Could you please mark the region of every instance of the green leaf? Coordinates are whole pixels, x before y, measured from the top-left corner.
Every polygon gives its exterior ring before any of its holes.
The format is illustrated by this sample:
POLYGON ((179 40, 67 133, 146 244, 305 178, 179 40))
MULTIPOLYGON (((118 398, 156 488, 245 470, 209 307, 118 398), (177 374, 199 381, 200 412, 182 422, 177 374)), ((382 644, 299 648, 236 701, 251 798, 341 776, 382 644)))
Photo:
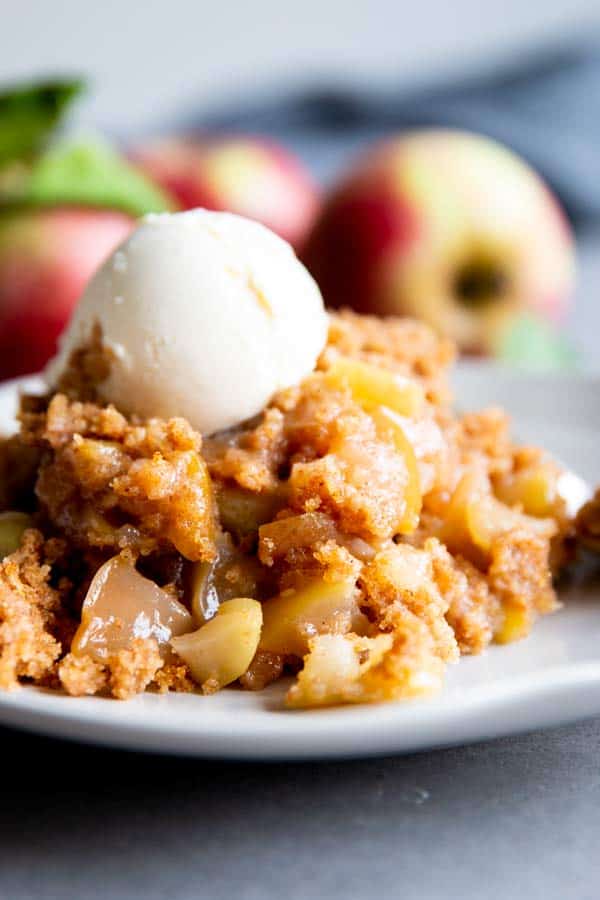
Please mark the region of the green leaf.
POLYGON ((38 84, 21 86, 5 92, 0 92, 0 167, 15 161, 28 160, 42 149, 47 139, 59 123, 67 108, 83 89, 83 82, 79 80, 67 80, 63 81, 50 81, 38 84))
POLYGON ((497 356, 504 361, 533 370, 541 370, 574 368, 577 364, 578 355, 566 336, 557 331, 547 322, 532 314, 522 314, 505 335, 498 348, 497 356))
POLYGON ((145 176, 107 144, 95 140, 90 141, 62 144, 51 149, 33 165, 24 181, 13 191, 5 191, 0 201, 5 206, 22 206, 45 207, 63 205, 87 206, 120 210, 136 217, 151 212, 168 211, 171 205, 166 195, 145 176))

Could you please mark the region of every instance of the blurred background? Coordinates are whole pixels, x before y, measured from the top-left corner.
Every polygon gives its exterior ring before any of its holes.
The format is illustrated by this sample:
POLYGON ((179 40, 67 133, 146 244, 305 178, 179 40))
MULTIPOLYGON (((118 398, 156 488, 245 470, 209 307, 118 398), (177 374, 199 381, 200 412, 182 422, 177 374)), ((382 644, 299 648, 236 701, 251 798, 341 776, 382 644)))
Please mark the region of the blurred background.
POLYGON ((50 3, 26 0, 4 5, 0 70, 3 81, 68 72, 89 75, 94 91, 78 112, 79 122, 129 137, 176 121, 187 112, 198 116, 259 89, 278 90, 285 84, 395 86, 401 88, 440 76, 465 73, 549 43, 555 44, 583 36, 600 23, 600 6, 591 0, 489 0, 484 4, 475 0, 421 0, 416 4, 393 0, 305 0, 301 3, 261 0, 246 4, 229 0, 172 0, 167 4, 150 0, 106 0, 101 4, 69 0, 50 3))
POLYGON ((600 267, 600 51, 600 5, 594 0, 466 0, 421 2, 306 0, 301 4, 260 0, 250 4, 185 0, 88 3, 24 1, 3 6, 0 42, 0 267, 0 377, 8 377, 41 367, 89 274, 143 211, 203 205, 233 210, 260 219, 292 242, 320 283, 327 301, 378 313, 398 312, 419 315, 458 341, 466 353, 488 354, 532 366, 598 366, 600 267), (517 154, 532 170, 476 141, 422 140, 406 145, 406 132, 445 126, 490 136, 517 154), (532 171, 542 174, 566 217, 562 216, 532 171), (383 137, 396 141, 383 155, 374 149, 383 137), (36 95, 27 86, 46 81, 46 93, 36 95), (258 135, 276 141, 266 149, 258 135), (80 94, 71 79, 86 82, 80 94), (415 225, 407 239, 406 217, 415 225))

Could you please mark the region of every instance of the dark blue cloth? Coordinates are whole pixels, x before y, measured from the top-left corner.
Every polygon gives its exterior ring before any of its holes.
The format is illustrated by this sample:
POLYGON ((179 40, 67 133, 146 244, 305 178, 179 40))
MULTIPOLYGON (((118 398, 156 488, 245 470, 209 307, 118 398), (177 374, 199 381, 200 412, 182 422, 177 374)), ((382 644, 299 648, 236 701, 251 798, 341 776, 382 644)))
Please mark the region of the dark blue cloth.
POLYGON ((322 180, 329 181, 366 144, 388 133, 416 127, 445 126, 476 130, 506 143, 534 165, 544 175, 559 196, 576 226, 600 217, 600 43, 529 55, 527 62, 494 69, 487 74, 416 91, 347 89, 293 91, 275 96, 250 99, 225 111, 193 120, 193 127, 266 133, 294 148, 322 180))

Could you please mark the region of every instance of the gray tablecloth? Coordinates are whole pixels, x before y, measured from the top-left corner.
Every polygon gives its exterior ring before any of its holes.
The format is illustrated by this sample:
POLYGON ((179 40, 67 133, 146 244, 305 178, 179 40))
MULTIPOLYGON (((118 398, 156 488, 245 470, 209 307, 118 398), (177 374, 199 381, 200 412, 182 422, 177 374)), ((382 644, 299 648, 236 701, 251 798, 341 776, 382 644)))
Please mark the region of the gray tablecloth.
POLYGON ((135 755, 86 748, 0 732, 4 770, 0 830, 0 895, 7 900, 86 900, 133 898, 148 900, 271 900, 343 900, 362 898, 517 900, 596 900, 600 894, 600 761, 600 719, 577 726, 462 748, 389 759, 321 764, 268 765, 226 764, 135 755))

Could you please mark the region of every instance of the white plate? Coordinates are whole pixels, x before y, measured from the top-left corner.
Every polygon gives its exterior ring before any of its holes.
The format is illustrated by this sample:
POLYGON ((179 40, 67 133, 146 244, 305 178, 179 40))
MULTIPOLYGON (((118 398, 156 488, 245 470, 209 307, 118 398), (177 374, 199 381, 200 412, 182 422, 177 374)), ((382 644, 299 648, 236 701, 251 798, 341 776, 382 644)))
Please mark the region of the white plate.
MULTIPOLYGON (((276 685, 258 694, 229 689, 213 696, 147 694, 124 703, 100 698, 72 698, 30 687, 0 695, 0 722, 40 733, 139 750, 229 758, 268 759, 353 756, 403 752, 482 739, 568 722, 600 712, 600 578, 581 575, 560 593, 566 607, 537 624, 528 640, 505 647, 493 647, 481 656, 463 659, 449 671, 444 691, 433 699, 411 703, 300 712, 286 712, 281 705, 284 687, 276 685)), ((485 364, 463 366, 454 378, 461 409, 473 409, 494 403, 506 406, 514 416, 516 434, 549 447, 590 482, 600 480, 598 465, 598 436, 600 429, 600 380, 583 376, 525 376, 485 364)), ((14 408, 17 390, 14 384, 0 388, 0 427, 6 430, 14 408)))

